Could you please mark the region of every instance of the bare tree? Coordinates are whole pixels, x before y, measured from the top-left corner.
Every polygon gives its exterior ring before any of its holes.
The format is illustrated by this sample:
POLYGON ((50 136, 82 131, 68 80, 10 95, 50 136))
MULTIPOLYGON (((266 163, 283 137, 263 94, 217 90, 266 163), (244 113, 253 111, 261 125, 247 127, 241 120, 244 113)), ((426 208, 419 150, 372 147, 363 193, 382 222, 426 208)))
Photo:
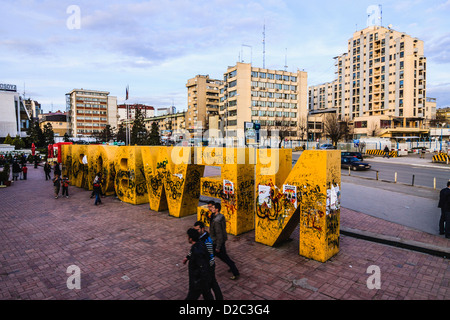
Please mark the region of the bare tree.
POLYGON ((367 133, 368 137, 376 137, 380 135, 381 130, 378 125, 378 124, 373 122, 368 126, 367 133))
POLYGON ((308 127, 307 120, 305 117, 301 116, 298 122, 298 131, 300 139, 301 140, 303 141, 305 137, 306 134, 307 136, 308 127))
POLYGON ((332 140, 332 145, 336 146, 338 142, 344 135, 344 133, 342 129, 341 124, 336 114, 326 114, 324 118, 324 134, 332 140))
POLYGON ((341 121, 340 122, 341 132, 342 130, 344 140, 346 141, 353 140, 354 128, 350 123, 350 121, 348 117, 345 117, 345 119, 341 121))

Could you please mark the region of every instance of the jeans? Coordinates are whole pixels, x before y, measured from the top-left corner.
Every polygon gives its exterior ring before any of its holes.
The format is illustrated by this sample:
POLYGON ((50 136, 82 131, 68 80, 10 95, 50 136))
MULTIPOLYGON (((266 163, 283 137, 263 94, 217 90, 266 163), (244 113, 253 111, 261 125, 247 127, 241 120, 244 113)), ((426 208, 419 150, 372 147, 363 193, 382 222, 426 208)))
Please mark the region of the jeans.
POLYGON ((95 204, 96 206, 99 202, 100 204, 102 203, 100 197, 100 193, 96 192, 95 195, 95 204))

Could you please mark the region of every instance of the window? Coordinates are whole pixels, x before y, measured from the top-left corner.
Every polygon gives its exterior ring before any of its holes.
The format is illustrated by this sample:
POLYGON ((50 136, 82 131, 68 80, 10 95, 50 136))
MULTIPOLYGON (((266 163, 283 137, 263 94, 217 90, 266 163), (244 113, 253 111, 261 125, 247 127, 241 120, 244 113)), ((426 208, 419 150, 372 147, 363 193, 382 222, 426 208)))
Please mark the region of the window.
POLYGON ((266 78, 266 73, 260 72, 259 75, 260 78, 266 78))

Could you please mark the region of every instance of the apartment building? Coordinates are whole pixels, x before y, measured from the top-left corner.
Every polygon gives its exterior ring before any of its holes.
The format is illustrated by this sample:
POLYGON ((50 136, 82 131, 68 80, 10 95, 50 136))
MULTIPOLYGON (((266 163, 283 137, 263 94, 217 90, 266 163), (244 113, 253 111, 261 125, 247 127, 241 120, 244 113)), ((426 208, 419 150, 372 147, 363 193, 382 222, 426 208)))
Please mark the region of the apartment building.
POLYGON ((200 122, 203 128, 209 128, 209 118, 219 114, 219 86, 223 84, 222 80, 212 79, 207 75, 198 75, 188 80, 186 85, 188 92, 188 99, 186 117, 186 128, 189 132, 193 132, 197 121, 200 122))
POLYGON ((224 84, 220 87, 219 98, 219 112, 221 121, 220 126, 226 136, 235 138, 244 130, 245 122, 259 123, 262 129, 270 130, 277 129, 281 131, 287 131, 287 139, 299 139, 306 138, 307 100, 307 73, 303 71, 298 71, 294 73, 281 70, 272 70, 253 67, 248 63, 238 63, 234 66, 229 67, 224 75, 224 84))
POLYGON ((121 122, 127 119, 129 119, 134 120, 135 118, 136 110, 139 109, 144 118, 154 117, 155 115, 155 108, 152 106, 150 106, 142 104, 132 104, 128 105, 124 104, 121 104, 117 106, 118 112, 118 121, 121 122))
POLYGON ((41 129, 44 130, 44 126, 47 124, 51 124, 55 136, 59 136, 63 137, 67 132, 68 135, 68 129, 67 114, 66 112, 62 112, 59 110, 55 112, 41 114, 38 116, 39 120, 39 124, 41 129))
POLYGON ((313 115, 331 112, 335 112, 341 120, 346 119, 350 120, 354 127, 354 133, 356 138, 375 134, 385 137, 396 137, 416 135, 421 136, 426 135, 428 131, 425 124, 431 119, 435 117, 435 105, 426 98, 426 69, 427 61, 424 55, 424 45, 423 41, 392 29, 379 26, 371 26, 354 33, 352 38, 348 42, 348 52, 335 57, 336 71, 336 77, 335 81, 309 87, 309 112, 313 115))
POLYGON ((75 89, 66 94, 66 109, 68 115, 69 129, 69 136, 75 137, 80 136, 90 136, 103 130, 108 125, 117 128, 118 119, 117 102, 117 97, 111 96, 109 92, 103 91, 80 89, 75 89))
POLYGON ((158 124, 160 136, 163 141, 177 141, 183 139, 186 128, 185 124, 186 112, 180 112, 176 113, 167 114, 145 118, 144 120, 146 128, 150 133, 152 125, 155 121, 158 124))

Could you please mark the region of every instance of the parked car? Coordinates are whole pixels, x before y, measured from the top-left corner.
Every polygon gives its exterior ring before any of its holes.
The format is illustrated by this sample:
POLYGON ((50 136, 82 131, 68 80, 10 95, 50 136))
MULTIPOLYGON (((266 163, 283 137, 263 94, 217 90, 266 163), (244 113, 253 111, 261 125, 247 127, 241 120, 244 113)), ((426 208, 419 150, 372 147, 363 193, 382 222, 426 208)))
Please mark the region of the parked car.
POLYGON ((331 144, 323 144, 318 148, 322 150, 332 149, 336 149, 336 147, 335 147, 331 144))
POLYGON ((355 157, 362 161, 363 161, 363 157, 361 153, 359 152, 348 152, 345 151, 341 152, 341 157, 345 157, 350 156, 355 157))
POLYGON ((371 165, 362 161, 355 157, 349 156, 345 157, 341 157, 341 168, 350 168, 355 171, 358 170, 367 170, 371 168, 371 165))

